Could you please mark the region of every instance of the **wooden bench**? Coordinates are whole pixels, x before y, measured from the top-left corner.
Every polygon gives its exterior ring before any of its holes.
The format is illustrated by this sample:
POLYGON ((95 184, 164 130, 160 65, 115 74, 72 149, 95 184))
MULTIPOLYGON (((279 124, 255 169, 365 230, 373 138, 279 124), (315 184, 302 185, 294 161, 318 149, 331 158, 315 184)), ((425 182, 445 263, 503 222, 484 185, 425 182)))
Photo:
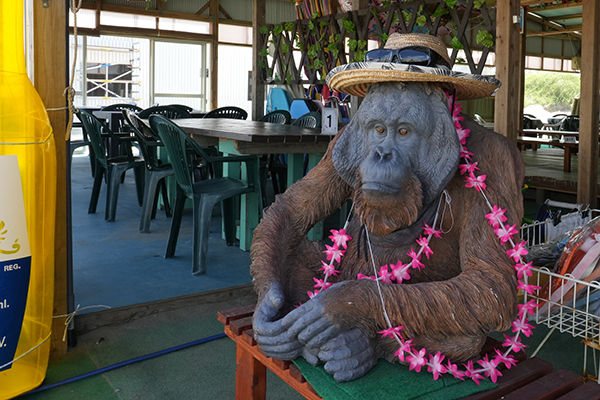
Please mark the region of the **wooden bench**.
POLYGON ((525 146, 529 143, 532 147, 532 151, 536 151, 539 146, 544 144, 563 148, 564 150, 564 157, 563 155, 564 163, 563 168, 564 172, 571 172, 571 158, 572 154, 576 154, 578 150, 578 142, 570 142, 553 140, 544 138, 524 136, 519 136, 517 139, 517 144, 520 150, 525 150, 525 146))
MULTIPOLYGON (((223 323, 225 332, 236 344, 236 400, 266 400, 266 378, 267 368, 278 376, 307 399, 312 400, 322 399, 310 384, 306 381, 297 367, 290 361, 282 361, 265 356, 258 347, 253 337, 252 318, 255 305, 222 311, 218 313, 218 320, 223 323)), ((554 370, 551 364, 537 357, 526 359, 524 353, 520 351, 521 358, 516 367, 502 371, 502 375, 498 380, 498 386, 494 389, 469 396, 464 399, 471 400, 514 399, 562 399, 596 399, 600 400, 600 384, 590 381, 584 384, 581 376, 563 369, 554 370)), ((489 338, 481 353, 490 355, 499 344, 496 340, 489 338)))

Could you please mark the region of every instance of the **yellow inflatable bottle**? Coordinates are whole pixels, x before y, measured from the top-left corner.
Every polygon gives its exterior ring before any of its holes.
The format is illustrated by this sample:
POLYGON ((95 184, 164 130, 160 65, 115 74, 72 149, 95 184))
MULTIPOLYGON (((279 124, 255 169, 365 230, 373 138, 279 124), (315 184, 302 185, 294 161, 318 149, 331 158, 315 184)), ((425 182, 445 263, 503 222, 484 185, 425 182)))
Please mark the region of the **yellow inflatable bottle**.
POLYGON ((0 0, 0 399, 12 398, 38 386, 44 379, 48 363, 53 305, 55 209, 56 199, 56 157, 54 139, 45 107, 30 81, 25 69, 23 30, 23 0, 0 0))

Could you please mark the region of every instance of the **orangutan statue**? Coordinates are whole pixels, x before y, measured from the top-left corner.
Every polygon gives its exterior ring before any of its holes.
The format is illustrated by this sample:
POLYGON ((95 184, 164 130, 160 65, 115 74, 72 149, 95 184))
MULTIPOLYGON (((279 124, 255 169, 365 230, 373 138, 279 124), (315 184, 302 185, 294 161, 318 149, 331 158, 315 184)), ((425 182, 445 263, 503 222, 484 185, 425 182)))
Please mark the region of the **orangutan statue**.
MULTIPOLYGON (((453 362, 464 362, 478 355, 489 332, 507 330, 517 313, 517 278, 506 254, 509 245, 500 242, 484 216, 489 213, 487 201, 477 190, 465 186, 465 178, 459 173, 460 145, 446 92, 454 93, 461 98, 484 97, 497 88, 499 81, 449 71, 447 53, 435 66, 403 64, 398 59, 399 72, 393 69, 396 62, 366 62, 331 73, 327 83, 336 90, 367 96, 348 125, 337 134, 319 164, 275 200, 254 232, 251 272, 259 299, 253 322, 256 341, 266 355, 281 359, 293 359, 301 355, 313 364, 320 364, 340 382, 362 377, 381 357, 393 362, 397 342, 378 333, 391 326, 403 326, 402 335, 413 340, 416 349, 425 348, 431 353, 440 352, 453 362), (326 257, 324 243, 308 240, 307 233, 318 222, 335 212, 349 200, 353 202, 353 214, 346 231, 351 238, 339 265, 339 274, 330 278, 333 285, 310 299, 307 292, 312 291, 326 257), (412 269, 410 281, 399 284, 356 278, 360 274, 373 277, 381 266, 409 262, 409 253, 423 233, 424 223, 431 227, 437 217, 444 232, 431 239, 429 246, 433 253, 422 259, 424 267, 412 269), (383 71, 384 77, 372 72, 375 68, 383 71)), ((480 174, 485 175, 487 200, 506 208, 507 225, 519 224, 523 214, 522 185, 525 165, 514 143, 463 116, 462 128, 471 131, 465 143, 480 174)))

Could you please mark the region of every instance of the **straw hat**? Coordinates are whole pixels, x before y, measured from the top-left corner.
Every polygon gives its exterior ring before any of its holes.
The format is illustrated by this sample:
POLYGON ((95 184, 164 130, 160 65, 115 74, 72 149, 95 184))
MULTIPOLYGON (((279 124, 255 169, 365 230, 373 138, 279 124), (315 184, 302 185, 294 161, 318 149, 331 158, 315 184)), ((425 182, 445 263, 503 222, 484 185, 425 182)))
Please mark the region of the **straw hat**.
MULTIPOLYGON (((454 71, 447 66, 438 64, 434 67, 430 67, 392 62, 384 62, 366 61, 341 65, 331 70, 326 79, 327 85, 333 90, 358 96, 364 96, 372 83, 385 82, 444 82, 452 84, 456 90, 456 97, 463 100, 487 97, 500 87, 501 82, 492 76, 472 74, 454 71)), ((415 33, 407 34, 393 33, 389 38, 384 47, 386 49, 399 49, 416 46, 426 47, 436 52, 449 66, 451 64, 447 49, 443 42, 435 36, 415 33)))

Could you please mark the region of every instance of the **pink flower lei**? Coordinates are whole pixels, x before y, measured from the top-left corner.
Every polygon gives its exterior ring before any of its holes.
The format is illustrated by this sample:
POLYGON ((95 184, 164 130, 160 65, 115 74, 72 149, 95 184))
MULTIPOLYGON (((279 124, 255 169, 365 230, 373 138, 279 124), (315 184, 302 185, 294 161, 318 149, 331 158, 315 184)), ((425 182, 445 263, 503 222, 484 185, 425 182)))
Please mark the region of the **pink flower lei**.
MULTIPOLYGON (((519 353, 526 346, 521 342, 520 335, 530 336, 534 327, 528 323, 527 314, 532 315, 536 305, 534 300, 518 305, 518 315, 512 324, 512 332, 517 333, 513 336, 504 335, 505 340, 502 346, 508 348, 503 352, 496 348, 496 354, 490 360, 487 355, 475 363, 471 361, 463 364, 464 370, 459 370, 459 366, 448 361, 444 364, 445 356, 440 353, 430 354, 423 348, 418 350, 413 347, 412 339, 405 340, 401 333, 403 326, 392 326, 386 310, 381 293, 380 282, 400 284, 410 279, 410 269, 415 268, 421 269, 426 266, 421 262, 423 254, 428 259, 433 252, 429 246, 432 237, 441 238, 442 229, 441 225, 443 218, 438 219, 441 201, 432 227, 424 223, 424 235, 417 238, 418 250, 411 249, 407 254, 412 260, 405 265, 399 260, 397 264, 383 265, 378 271, 371 256, 374 272, 373 276, 358 274, 357 279, 373 279, 377 283, 388 328, 379 332, 384 337, 394 338, 400 346, 394 354, 401 361, 408 363, 409 369, 419 372, 426 367, 436 381, 443 374, 448 373, 464 381, 466 377, 471 379, 477 384, 486 377, 495 383, 498 376, 503 376, 497 367, 502 363, 509 369, 517 363, 511 352, 519 353)), ((463 108, 455 103, 452 95, 447 94, 449 107, 452 111, 452 116, 460 142, 460 155, 464 163, 459 165, 459 170, 462 175, 466 175, 465 186, 473 188, 481 193, 490 211, 485 217, 502 244, 508 242, 512 248, 506 251, 508 257, 513 261, 518 280, 517 288, 531 294, 540 287, 528 284, 521 279, 526 275, 532 276, 531 263, 525 263, 523 258, 527 253, 525 240, 515 244, 512 238, 518 231, 515 225, 505 225, 507 218, 504 214, 507 210, 491 204, 484 191, 486 176, 474 174, 479 169, 476 162, 471 162, 472 153, 467 150, 466 143, 470 130, 463 129, 460 122, 464 119, 459 115, 463 108)), ((345 227, 339 230, 331 230, 332 234, 329 238, 333 241, 333 246, 327 245, 325 252, 328 262, 322 261, 323 266, 319 269, 324 273, 324 279, 313 278, 315 282, 315 292, 308 292, 310 299, 333 284, 326 281, 331 275, 336 276, 340 272, 334 269, 334 262, 339 263, 347 248, 347 242, 352 238, 346 234, 347 221, 345 227)), ((444 190, 447 203, 449 195, 444 190)))

